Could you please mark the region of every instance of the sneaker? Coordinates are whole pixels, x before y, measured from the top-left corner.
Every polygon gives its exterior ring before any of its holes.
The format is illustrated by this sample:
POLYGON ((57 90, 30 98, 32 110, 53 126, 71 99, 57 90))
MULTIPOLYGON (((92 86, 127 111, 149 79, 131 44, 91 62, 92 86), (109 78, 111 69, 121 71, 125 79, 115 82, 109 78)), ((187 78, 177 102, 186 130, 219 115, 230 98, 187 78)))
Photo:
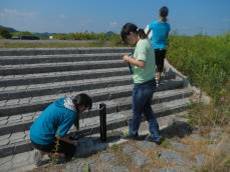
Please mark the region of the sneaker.
POLYGON ((40 151, 36 149, 34 149, 34 157, 33 155, 34 162, 36 166, 40 166, 42 163, 42 159, 43 155, 42 155, 41 151, 40 151))
POLYGON ((163 141, 164 139, 161 137, 157 138, 159 139, 154 139, 150 136, 148 136, 144 139, 147 141, 157 143, 155 144, 160 145, 163 141))
POLYGON ((160 84, 160 80, 158 79, 154 80, 156 81, 156 87, 159 87, 160 84))

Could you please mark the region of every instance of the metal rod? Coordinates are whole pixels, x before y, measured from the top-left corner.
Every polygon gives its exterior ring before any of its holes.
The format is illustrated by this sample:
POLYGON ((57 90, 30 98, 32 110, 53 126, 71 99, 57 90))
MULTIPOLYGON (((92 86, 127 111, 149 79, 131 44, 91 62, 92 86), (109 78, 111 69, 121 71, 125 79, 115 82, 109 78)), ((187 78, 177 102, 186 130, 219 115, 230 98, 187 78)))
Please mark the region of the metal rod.
POLYGON ((79 130, 79 125, 80 127, 79 122, 79 116, 77 116, 77 118, 74 124, 77 130, 78 132, 79 130))
MULTIPOLYGON (((131 66, 129 62, 128 65, 130 74, 133 74, 133 71, 131 66)), ((128 56, 132 57, 132 53, 129 53, 128 56)))
POLYGON ((106 141, 107 137, 107 133, 106 122, 106 104, 102 103, 99 105, 100 107, 99 106, 100 110, 99 109, 100 116, 100 137, 101 141, 106 141))

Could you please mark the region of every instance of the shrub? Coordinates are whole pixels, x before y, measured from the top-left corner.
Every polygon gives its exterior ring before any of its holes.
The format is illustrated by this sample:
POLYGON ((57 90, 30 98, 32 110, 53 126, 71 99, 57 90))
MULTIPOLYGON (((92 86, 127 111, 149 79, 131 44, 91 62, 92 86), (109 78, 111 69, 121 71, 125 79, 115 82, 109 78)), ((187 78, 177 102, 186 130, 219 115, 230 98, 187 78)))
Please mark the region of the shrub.
POLYGON ((0 28, 0 37, 8 39, 10 39, 12 36, 9 31, 5 30, 7 29, 0 28))

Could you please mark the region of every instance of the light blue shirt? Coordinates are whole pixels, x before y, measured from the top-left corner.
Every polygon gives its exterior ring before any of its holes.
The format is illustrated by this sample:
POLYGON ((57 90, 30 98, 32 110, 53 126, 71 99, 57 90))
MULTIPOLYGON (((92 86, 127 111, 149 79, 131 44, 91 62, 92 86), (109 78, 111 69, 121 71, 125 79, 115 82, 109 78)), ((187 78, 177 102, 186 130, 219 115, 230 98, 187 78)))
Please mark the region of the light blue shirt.
POLYGON ((153 21, 153 22, 149 24, 149 28, 152 32, 153 35, 150 40, 151 40, 151 44, 154 49, 166 49, 167 45, 167 41, 169 32, 170 30, 170 26, 167 22, 157 21, 153 21))
POLYGON ((34 143, 43 145, 47 145, 53 142, 55 137, 56 136, 60 137, 64 137, 67 133, 68 131, 74 123, 77 117, 77 112, 73 110, 66 108, 64 104, 66 98, 60 98, 48 106, 39 116, 32 125, 30 129, 30 138, 34 143))

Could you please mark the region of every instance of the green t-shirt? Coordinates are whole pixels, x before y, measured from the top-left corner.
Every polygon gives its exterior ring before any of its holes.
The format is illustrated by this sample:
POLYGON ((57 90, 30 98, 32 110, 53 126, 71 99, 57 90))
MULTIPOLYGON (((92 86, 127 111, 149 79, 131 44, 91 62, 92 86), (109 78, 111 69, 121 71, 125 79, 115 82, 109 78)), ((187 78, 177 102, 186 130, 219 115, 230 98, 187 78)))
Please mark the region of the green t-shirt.
POLYGON ((137 42, 134 53, 133 55, 135 59, 139 60, 144 61, 145 65, 144 68, 139 67, 132 65, 133 75, 133 80, 135 84, 143 83, 152 79, 155 77, 155 57, 154 50, 151 46, 151 44, 149 40, 147 39, 141 39, 137 42))

